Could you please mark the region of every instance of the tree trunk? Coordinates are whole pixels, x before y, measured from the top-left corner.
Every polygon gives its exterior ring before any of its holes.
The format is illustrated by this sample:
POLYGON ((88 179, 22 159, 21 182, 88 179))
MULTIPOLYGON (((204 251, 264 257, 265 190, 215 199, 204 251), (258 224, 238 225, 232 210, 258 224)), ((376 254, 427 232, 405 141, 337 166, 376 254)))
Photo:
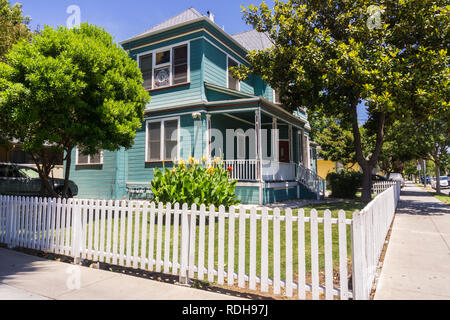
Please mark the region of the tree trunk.
POLYGON ((361 136, 359 129, 358 119, 357 112, 357 107, 358 101, 354 101, 351 105, 352 125, 352 129, 353 133, 356 156, 358 162, 363 171, 362 190, 362 201, 366 203, 370 202, 372 198, 371 196, 372 192, 372 184, 371 177, 373 168, 376 166, 378 159, 382 149, 384 134, 384 127, 386 118, 386 114, 383 112, 379 112, 378 117, 376 140, 375 148, 369 160, 365 159, 362 149, 361 136))
POLYGON ((66 159, 65 175, 64 180, 64 185, 62 195, 65 199, 67 196, 67 194, 69 186, 70 168, 71 166, 71 159, 72 149, 74 148, 70 148, 65 152, 67 152, 66 159))
POLYGON ((441 193, 440 178, 440 163, 439 161, 435 161, 435 167, 436 185, 436 193, 439 194, 441 193))
POLYGON ((366 166, 361 169, 363 169, 362 184, 362 193, 361 200, 365 203, 369 203, 372 199, 372 174, 373 168, 374 167, 366 166))

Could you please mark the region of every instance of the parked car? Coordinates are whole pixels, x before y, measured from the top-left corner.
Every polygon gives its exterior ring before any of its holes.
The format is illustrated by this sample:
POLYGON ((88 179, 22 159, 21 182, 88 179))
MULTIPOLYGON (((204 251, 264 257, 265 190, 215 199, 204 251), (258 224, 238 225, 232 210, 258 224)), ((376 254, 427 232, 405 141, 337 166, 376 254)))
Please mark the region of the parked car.
POLYGON ((391 173, 389 176, 389 181, 400 181, 401 183, 401 187, 404 187, 405 185, 405 181, 402 174, 400 173, 391 173))
MULTIPOLYGON (((448 188, 449 186, 449 178, 446 176, 441 176, 440 179, 440 187, 443 188, 448 188)), ((437 183, 435 178, 433 178, 431 182, 431 186, 433 189, 437 189, 436 188, 437 183)))
MULTIPOLYGON (((429 184, 431 183, 431 177, 427 176, 426 179, 426 183, 429 184)), ((420 180, 422 184, 423 184, 425 180, 423 176, 419 178, 421 179, 420 180)))
MULTIPOLYGON (((41 180, 38 171, 34 168, 26 166, 7 163, 0 163, 0 194, 4 195, 25 196, 39 196, 41 188, 41 180)), ((78 195, 78 187, 74 182, 69 180, 68 197, 72 197, 78 195)), ((64 179, 53 179, 55 191, 60 195, 62 194, 64 183, 64 179)))
POLYGON ((375 182, 387 181, 389 180, 385 177, 380 175, 374 174, 372 174, 372 181, 375 182))

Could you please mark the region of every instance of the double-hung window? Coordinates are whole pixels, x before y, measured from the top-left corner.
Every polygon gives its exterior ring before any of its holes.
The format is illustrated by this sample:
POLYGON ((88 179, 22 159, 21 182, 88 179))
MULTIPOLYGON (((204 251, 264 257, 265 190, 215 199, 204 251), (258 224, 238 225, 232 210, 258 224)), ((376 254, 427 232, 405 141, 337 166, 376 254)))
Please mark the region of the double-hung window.
POLYGON ((151 121, 147 122, 147 162, 173 161, 178 159, 179 151, 179 119, 165 119, 167 120, 155 121, 151 121))
POLYGON ((228 57, 227 59, 227 63, 228 69, 227 67, 228 79, 228 88, 231 89, 239 91, 240 89, 240 84, 238 79, 234 78, 230 69, 230 68, 239 66, 239 63, 232 59, 233 58, 228 57))
POLYGON ((83 154, 83 150, 78 147, 77 146, 76 153, 76 164, 79 165, 99 165, 103 164, 103 153, 101 150, 99 153, 92 155, 87 155, 83 154))
POLYGON ((273 102, 276 104, 281 104, 281 102, 280 98, 279 93, 278 91, 274 89, 273 92, 273 102))
POLYGON ((162 88, 189 82, 188 44, 181 45, 159 50, 149 53, 140 55, 138 59, 140 68, 144 79, 144 86, 147 90, 162 88))

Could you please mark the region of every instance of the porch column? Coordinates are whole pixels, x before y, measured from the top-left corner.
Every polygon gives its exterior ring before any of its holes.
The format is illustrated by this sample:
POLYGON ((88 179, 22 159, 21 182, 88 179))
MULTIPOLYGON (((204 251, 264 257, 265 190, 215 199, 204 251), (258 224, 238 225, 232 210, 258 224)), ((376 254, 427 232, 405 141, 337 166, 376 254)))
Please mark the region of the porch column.
POLYGON ((212 115, 208 114, 206 116, 206 153, 208 161, 209 163, 211 160, 211 116, 212 115))
POLYGON ((272 120, 272 127, 273 131, 271 145, 272 143, 272 157, 274 162, 278 162, 279 160, 279 145, 277 125, 277 120, 278 119, 274 118, 272 120))
POLYGON ((262 205, 263 203, 263 185, 262 164, 262 146, 261 127, 262 123, 261 118, 261 110, 259 107, 255 112, 255 124, 256 146, 256 154, 258 162, 257 166, 258 168, 258 175, 257 180, 258 178, 260 182, 259 191, 259 204, 262 205))
POLYGON ((289 143, 289 160, 291 164, 293 161, 293 129, 291 124, 288 125, 289 143))
POLYGON ((306 146, 305 165, 306 168, 311 169, 310 162, 310 141, 309 136, 307 136, 305 135, 306 146))

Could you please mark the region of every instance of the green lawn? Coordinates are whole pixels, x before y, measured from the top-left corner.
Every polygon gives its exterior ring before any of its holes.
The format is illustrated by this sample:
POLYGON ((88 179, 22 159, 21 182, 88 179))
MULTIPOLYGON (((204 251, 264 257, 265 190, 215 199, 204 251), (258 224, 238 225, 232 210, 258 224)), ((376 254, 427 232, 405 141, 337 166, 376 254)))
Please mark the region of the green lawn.
POLYGON ((428 192, 430 193, 437 199, 444 203, 448 205, 450 205, 450 196, 449 196, 445 194, 438 194, 435 192, 428 192))
MULTIPOLYGON (((337 218, 339 210, 345 210, 347 218, 351 219, 354 211, 363 209, 364 204, 352 201, 333 203, 310 206, 305 207, 305 216, 309 216, 310 212, 313 207, 319 212, 319 217, 323 216, 324 210, 330 209, 333 218, 337 218)), ((285 239, 286 231, 283 220, 280 224, 280 256, 281 278, 285 280, 286 268, 286 243, 285 239)), ((333 266, 335 270, 339 270, 338 225, 332 225, 333 266)), ((307 274, 310 274, 311 262, 310 224, 306 222, 305 227, 306 268, 307 274)), ((273 266, 274 262, 273 253, 273 238, 274 234, 272 221, 269 221, 268 229, 269 249, 269 277, 273 278, 273 266)), ((259 276, 261 272, 261 221, 257 221, 257 227, 256 274, 259 276)), ((234 272, 238 273, 239 249, 239 219, 235 219, 234 272)), ((249 275, 250 255, 250 222, 247 218, 247 222, 245 227, 246 267, 245 273, 249 275)), ((298 259, 296 254, 298 246, 297 227, 297 223, 293 223, 293 267, 294 279, 298 269, 298 259)), ((319 224, 319 266, 322 271, 325 265, 324 258, 324 236, 323 224, 319 224)), ((205 269, 208 265, 208 248, 209 232, 208 217, 206 217, 204 251, 205 252, 204 263, 205 269)), ((216 271, 218 267, 218 219, 216 219, 214 229, 215 239, 214 262, 216 271)), ((225 256, 224 260, 225 264, 225 272, 228 268, 228 219, 225 219, 225 256)), ((347 225, 347 245, 348 259, 351 259, 351 234, 350 225, 347 225)), ((195 261, 197 266, 199 259, 198 253, 199 243, 199 227, 197 224, 196 231, 196 256, 195 261)), ((132 220, 131 255, 134 251, 134 233, 135 231, 134 224, 136 217, 133 216, 132 220)), ((170 253, 170 259, 172 262, 172 256, 174 228, 173 223, 170 227, 170 236, 171 240, 170 253)), ((162 231, 162 241, 161 256, 164 260, 164 243, 166 228, 164 225, 162 231)), ((156 225, 155 225, 154 248, 154 258, 156 258, 156 225)), ((137 244, 139 247, 139 256, 141 253, 142 237, 140 236, 137 244)), ((142 235, 142 216, 141 218, 139 234, 142 235)), ((126 231, 130 219, 125 220, 125 231, 126 231)), ((179 228, 179 247, 181 242, 181 228, 179 228)), ((120 240, 120 231, 121 223, 119 218, 119 242, 120 240)), ((127 243, 124 244, 125 254, 127 254, 127 243)), ((147 227, 147 242, 150 230, 147 227)), ((296 215, 298 210, 293 210, 294 216, 296 215)), ((148 243, 147 245, 147 257, 149 248, 148 243)), ((120 252, 120 245, 118 245, 118 252, 120 252)), ((92 229, 95 230, 95 221, 92 229)), ((285 214, 282 210, 281 215, 285 214)), ((206 273, 204 278, 207 279, 206 273)), ((156 224, 157 217, 155 217, 156 224)))

